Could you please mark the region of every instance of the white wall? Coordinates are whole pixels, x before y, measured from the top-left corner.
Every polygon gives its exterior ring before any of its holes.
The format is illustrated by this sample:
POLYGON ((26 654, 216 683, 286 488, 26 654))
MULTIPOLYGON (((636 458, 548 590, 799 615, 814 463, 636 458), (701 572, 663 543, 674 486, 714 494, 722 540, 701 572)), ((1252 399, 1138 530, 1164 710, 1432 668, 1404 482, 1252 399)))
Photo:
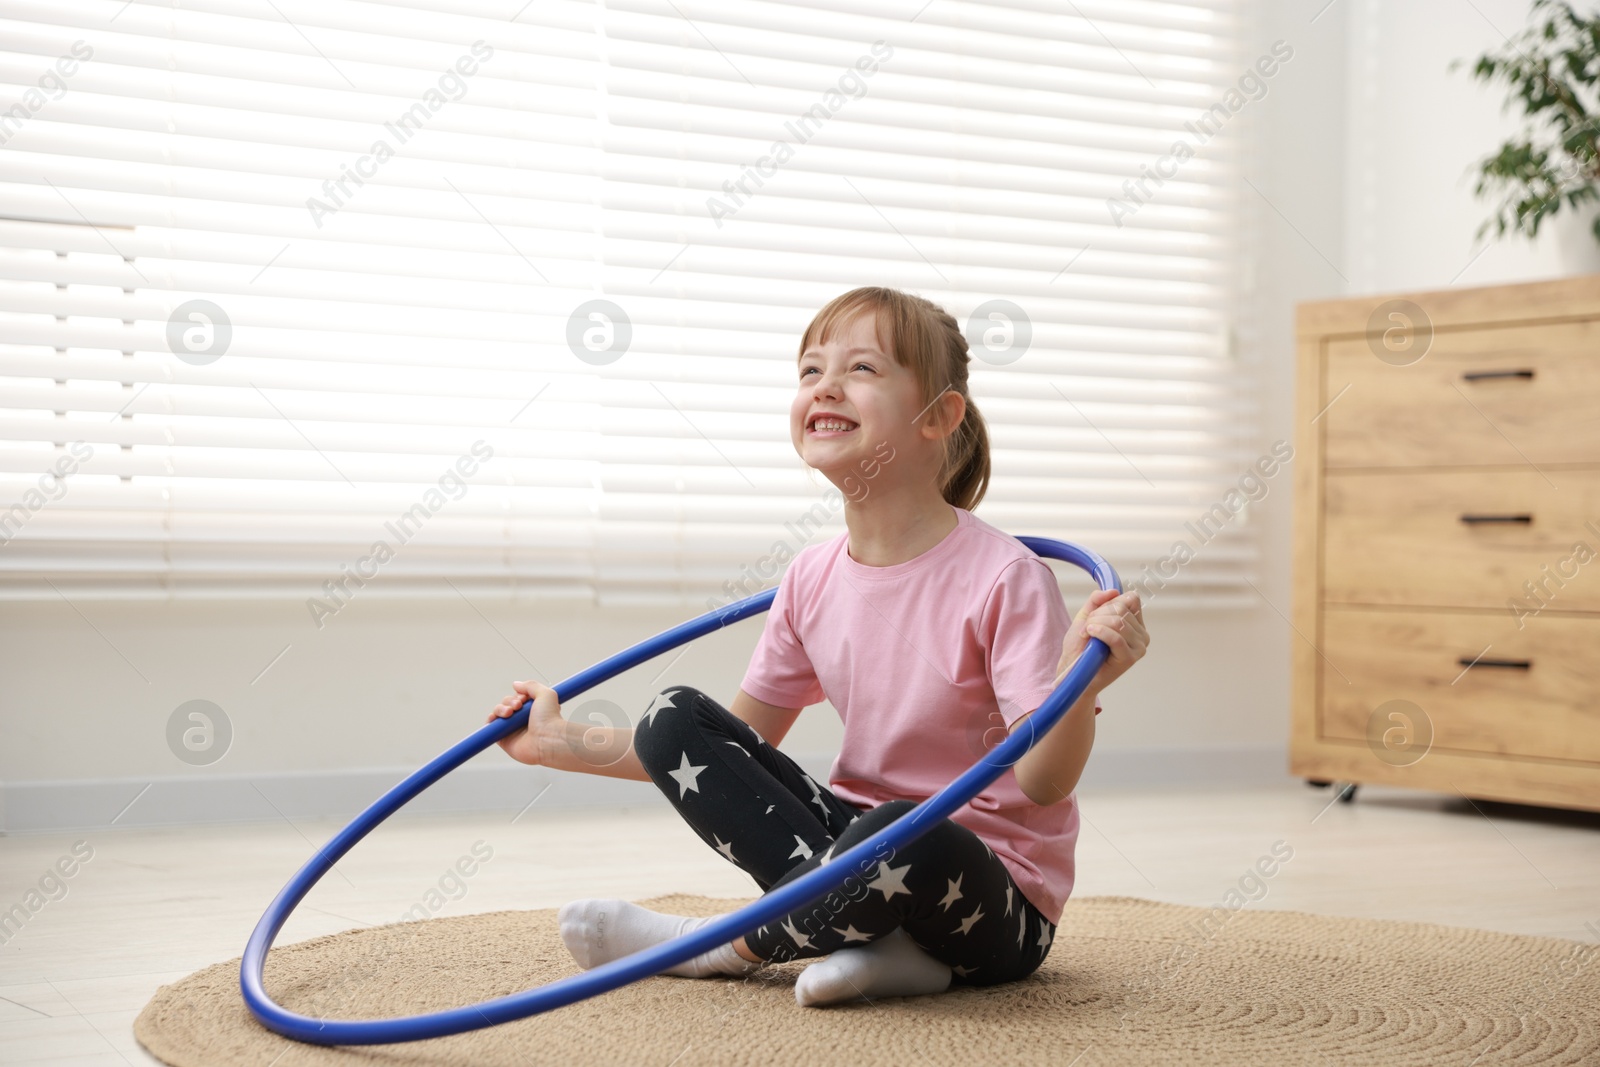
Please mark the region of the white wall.
POLYGON ((1477 227, 1491 215, 1491 203, 1474 197, 1475 164, 1520 129, 1520 110, 1504 110, 1505 83, 1487 85, 1471 76, 1471 66, 1484 51, 1498 51, 1529 22, 1526 0, 1430 0, 1424 3, 1385 3, 1380 0, 1339 0, 1348 10, 1348 122, 1345 139, 1346 233, 1338 258, 1351 294, 1491 285, 1600 271, 1600 245, 1589 231, 1593 209, 1577 217, 1565 206, 1533 243, 1522 237, 1474 240, 1477 227), (1462 58, 1462 69, 1449 73, 1448 64, 1462 58))
MULTIPOLYGON (((0 778, 7 786, 0 825, 31 828, 209 818, 271 818, 351 811, 398 777, 476 728, 512 678, 559 679, 690 616, 683 611, 609 611, 528 603, 403 601, 359 599, 316 632, 297 603, 60 603, 0 605, 0 778), (200 697, 225 709, 236 731, 229 754, 209 768, 183 766, 168 751, 163 728, 174 707, 200 697), (290 651, 257 680, 286 643, 290 651)), ((1472 201, 1464 170, 1511 125, 1498 115, 1498 98, 1444 67, 1455 56, 1473 56, 1522 23, 1520 3, 1474 0, 1492 25, 1458 0, 1384 6, 1374 0, 1262 4, 1252 58, 1282 38, 1296 51, 1245 115, 1258 141, 1238 191, 1257 253, 1240 280, 1248 295, 1238 329, 1240 358, 1257 378, 1263 452, 1277 439, 1292 440, 1292 318, 1295 302, 1358 293, 1532 279, 1590 270, 1599 259, 1578 223, 1578 241, 1493 246, 1475 259, 1471 234, 1487 211, 1472 201)), ((1256 513, 1262 536, 1258 606, 1203 615, 1151 603, 1152 651, 1143 664, 1108 692, 1085 784, 1286 777, 1289 626, 1290 483, 1281 475, 1256 513)), ((697 643, 679 659, 651 663, 577 700, 606 697, 636 716, 665 684, 688 683, 730 701, 762 625, 754 618, 697 643)), ((435 807, 523 804, 547 779, 491 750, 433 799, 435 807)), ((833 709, 822 705, 805 713, 783 747, 823 772, 841 733, 833 709)), ((648 787, 567 775, 540 804, 623 797, 653 799, 648 787)))

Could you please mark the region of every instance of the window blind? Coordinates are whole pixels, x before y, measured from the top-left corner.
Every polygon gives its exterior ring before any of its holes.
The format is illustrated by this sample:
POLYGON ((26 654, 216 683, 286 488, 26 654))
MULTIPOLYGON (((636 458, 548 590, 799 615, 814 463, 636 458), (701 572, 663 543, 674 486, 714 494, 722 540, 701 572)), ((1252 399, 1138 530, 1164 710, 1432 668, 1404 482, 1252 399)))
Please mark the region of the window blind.
POLYGON ((1075 539, 1105 554, 1131 582, 1184 539, 1196 548, 1155 596, 1173 605, 1246 602, 1255 554, 1247 507, 1230 507, 1208 539, 1186 532, 1231 492, 1259 453, 1251 395, 1228 343, 1238 255, 1236 108, 1217 110, 1244 69, 1233 3, 665 0, 147 2, 12 0, 4 10, 0 123, 0 597, 296 597, 337 612, 340 595, 451 595, 474 589, 622 604, 720 605, 772 585, 792 552, 845 530, 841 497, 794 453, 787 427, 799 333, 824 302, 858 284, 904 287, 945 306, 974 338, 970 392, 990 424, 994 475, 977 515, 1008 532, 1075 539), (1169 157, 1180 138, 1196 143, 1194 159, 1169 157))

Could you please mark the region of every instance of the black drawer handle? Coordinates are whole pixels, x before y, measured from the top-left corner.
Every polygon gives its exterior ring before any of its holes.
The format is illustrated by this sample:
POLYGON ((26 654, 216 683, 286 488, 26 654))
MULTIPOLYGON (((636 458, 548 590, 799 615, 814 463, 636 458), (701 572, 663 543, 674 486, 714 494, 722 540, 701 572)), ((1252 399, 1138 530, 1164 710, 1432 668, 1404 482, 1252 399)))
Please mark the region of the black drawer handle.
POLYGON ((1459 518, 1460 522, 1467 524, 1504 523, 1531 524, 1534 517, 1530 514, 1462 514, 1459 518))
POLYGON ((1472 381, 1501 378, 1516 378, 1532 380, 1535 373, 1533 369, 1519 369, 1513 370, 1463 372, 1463 380, 1472 381))
POLYGON ((1489 659, 1472 659, 1465 657, 1459 657, 1458 664, 1464 667, 1477 666, 1527 670, 1531 668, 1531 660, 1489 659))

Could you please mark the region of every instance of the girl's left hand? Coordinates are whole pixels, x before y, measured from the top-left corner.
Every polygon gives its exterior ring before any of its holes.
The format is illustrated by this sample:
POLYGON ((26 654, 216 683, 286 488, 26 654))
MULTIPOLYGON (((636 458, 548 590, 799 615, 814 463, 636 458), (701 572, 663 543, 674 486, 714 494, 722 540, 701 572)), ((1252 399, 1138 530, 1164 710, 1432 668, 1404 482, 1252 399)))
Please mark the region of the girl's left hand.
POLYGON ((1098 590, 1090 595, 1075 617, 1064 640, 1062 655, 1058 668, 1058 680, 1086 649, 1090 637, 1102 639, 1108 647, 1109 655, 1090 684, 1089 691, 1096 692, 1104 689, 1144 656, 1149 644, 1149 637, 1142 615, 1142 606, 1138 592, 1118 594, 1115 590, 1098 590))

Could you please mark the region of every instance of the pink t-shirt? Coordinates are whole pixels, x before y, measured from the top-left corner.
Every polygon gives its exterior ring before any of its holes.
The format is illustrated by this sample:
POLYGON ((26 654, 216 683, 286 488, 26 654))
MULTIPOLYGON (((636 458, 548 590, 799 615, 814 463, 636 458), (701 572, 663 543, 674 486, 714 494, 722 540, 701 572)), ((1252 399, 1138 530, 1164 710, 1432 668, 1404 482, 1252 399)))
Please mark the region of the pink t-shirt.
MULTIPOLYGON (((894 798, 919 802, 940 790, 1006 737, 1006 728, 1042 704, 1051 692, 1070 617, 1052 569, 1026 545, 961 508, 954 508, 959 524, 938 545, 903 563, 882 567, 863 565, 848 555, 848 533, 799 551, 782 577, 741 689, 756 699, 779 707, 803 707, 829 699, 845 724, 841 750, 830 770, 829 785, 838 796, 868 810, 894 798)), ((1009 769, 950 817, 985 840, 1044 918, 1057 923, 1073 886, 1079 819, 1075 794, 1045 807, 1026 798, 1009 769)))

